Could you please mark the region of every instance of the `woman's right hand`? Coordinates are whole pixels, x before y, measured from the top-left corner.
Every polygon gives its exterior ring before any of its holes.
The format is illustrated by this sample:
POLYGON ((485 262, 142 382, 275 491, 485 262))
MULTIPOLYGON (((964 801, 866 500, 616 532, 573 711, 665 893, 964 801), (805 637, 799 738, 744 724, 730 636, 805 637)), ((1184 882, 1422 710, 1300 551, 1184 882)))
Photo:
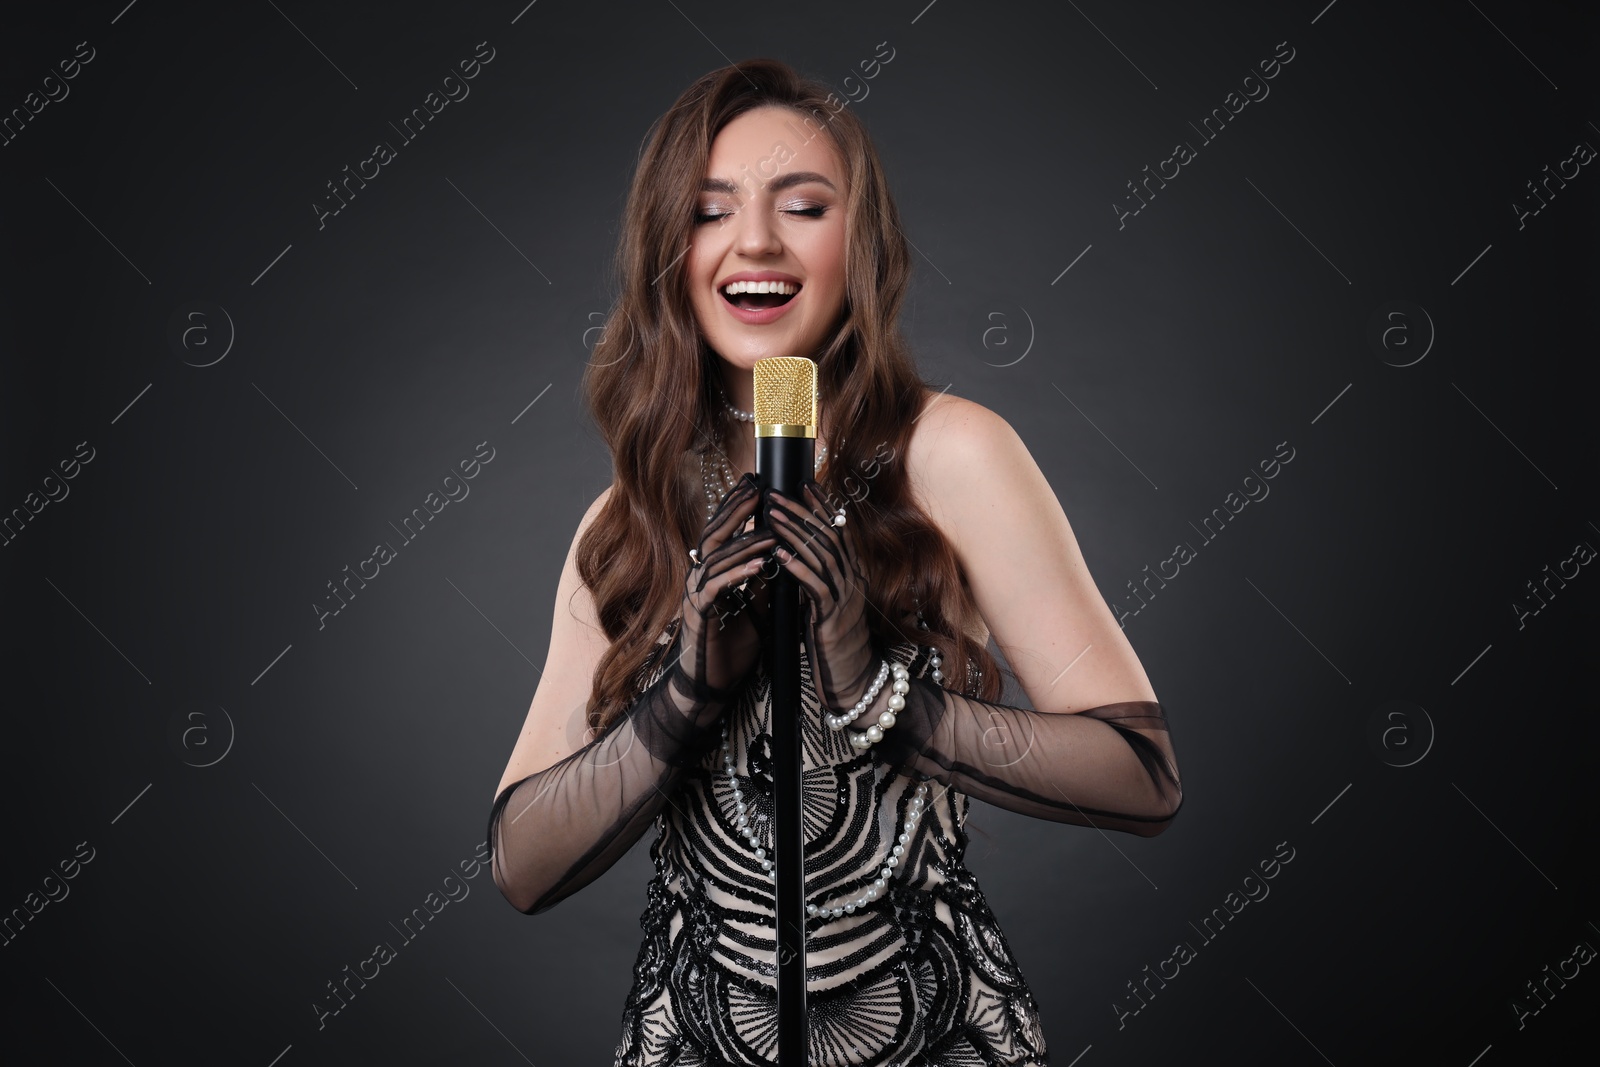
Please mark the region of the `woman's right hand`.
POLYGON ((735 588, 758 575, 776 541, 771 530, 763 527, 739 533, 760 502, 760 491, 753 474, 746 473, 730 490, 704 529, 697 551, 698 563, 687 572, 681 618, 680 655, 677 665, 700 698, 726 699, 753 667, 761 652, 761 605, 768 583, 757 580, 747 592, 735 588))

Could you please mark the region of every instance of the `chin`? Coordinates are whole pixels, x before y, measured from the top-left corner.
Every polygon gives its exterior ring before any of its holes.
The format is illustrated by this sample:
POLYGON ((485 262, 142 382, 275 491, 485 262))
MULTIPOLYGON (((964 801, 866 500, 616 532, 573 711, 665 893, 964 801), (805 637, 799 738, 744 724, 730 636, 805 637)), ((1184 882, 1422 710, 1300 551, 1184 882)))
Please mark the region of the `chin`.
POLYGON ((714 352, 725 362, 742 370, 751 371, 758 360, 780 356, 802 356, 815 360, 815 346, 791 345, 778 340, 754 342, 734 338, 719 345, 715 338, 708 342, 714 352))

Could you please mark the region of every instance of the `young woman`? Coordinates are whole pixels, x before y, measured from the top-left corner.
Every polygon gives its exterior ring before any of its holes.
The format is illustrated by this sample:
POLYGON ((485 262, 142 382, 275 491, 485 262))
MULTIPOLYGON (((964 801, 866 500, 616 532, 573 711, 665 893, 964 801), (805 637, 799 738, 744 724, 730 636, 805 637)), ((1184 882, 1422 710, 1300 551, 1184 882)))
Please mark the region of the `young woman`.
POLYGON ((1093 584, 1056 496, 1012 428, 987 408, 927 388, 896 329, 912 266, 884 173, 861 122, 824 88, 769 60, 720 69, 694 82, 652 128, 628 197, 618 258, 620 295, 585 377, 590 410, 613 456, 614 481, 582 517, 561 577, 546 668, 496 795, 488 827, 496 884, 519 911, 538 914, 590 883, 656 824, 643 941, 625 1008, 616 1064, 766 1064, 775 1056, 771 703, 760 651, 771 578, 780 566, 796 577, 807 609, 802 657, 809 1044, 812 1065, 1045 1063, 1037 1005, 963 856, 969 797, 1046 820, 1155 836, 1176 816, 1183 796, 1164 713, 1138 660, 1093 584), (818 467, 803 500, 756 491, 750 415, 754 361, 776 355, 810 357, 819 367, 818 467), (991 633, 1034 709, 1003 705, 999 664, 986 648, 991 633))

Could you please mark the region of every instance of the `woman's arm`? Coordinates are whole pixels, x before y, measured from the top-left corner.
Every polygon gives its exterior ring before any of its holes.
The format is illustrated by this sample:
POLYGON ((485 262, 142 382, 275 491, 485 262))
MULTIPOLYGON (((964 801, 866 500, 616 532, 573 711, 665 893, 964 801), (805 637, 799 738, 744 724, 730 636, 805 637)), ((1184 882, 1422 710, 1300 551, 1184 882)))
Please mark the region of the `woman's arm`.
MULTIPOLYGON (((721 709, 702 692, 696 695, 681 670, 670 669, 597 738, 586 728, 584 714, 598 660, 608 646, 597 619, 591 595, 576 571, 576 545, 604 502, 609 489, 596 500, 578 526, 558 585, 549 653, 524 727, 497 790, 488 825, 492 876, 505 897, 516 909, 531 915, 546 910, 598 878, 640 838, 676 788, 686 766, 699 760, 716 735, 711 727, 721 709)), ((676 663, 679 651, 675 643, 668 662, 676 663)))
POLYGON ((576 558, 578 544, 606 502, 612 489, 603 490, 580 519, 558 579, 548 652, 527 715, 495 794, 496 798, 511 784, 560 761, 593 739, 586 730, 584 714, 598 663, 609 644, 599 623, 591 595, 578 573, 576 558))
MULTIPOLYGON (((958 552, 980 611, 1035 710, 973 700, 927 679, 912 679, 906 705, 876 748, 880 757, 990 803, 1032 816, 1153 836, 1168 826, 1182 804, 1182 789, 1165 714, 1135 653, 1094 584, 1057 497, 1011 426, 986 407, 943 395, 930 402, 914 431, 907 458, 913 490, 958 552)), ((887 686, 871 715, 857 721, 865 726, 887 705, 887 686)), ((946 664, 947 684, 960 688, 954 665, 946 664)))
MULTIPOLYGON (((965 697, 925 677, 910 679, 905 706, 874 748, 876 758, 1002 808, 1039 818, 1154 837, 1168 827, 1182 805, 1182 791, 1163 709, 1157 702, 1121 702, 1070 713, 1046 713, 965 697)), ((888 686, 861 722, 870 724, 887 705, 888 686)))
POLYGON ((508 785, 496 796, 488 828, 494 881, 514 907, 528 915, 543 912, 598 878, 634 845, 676 791, 682 779, 718 739, 715 723, 725 704, 705 697, 681 669, 679 641, 669 651, 671 667, 598 738, 555 764, 508 785))

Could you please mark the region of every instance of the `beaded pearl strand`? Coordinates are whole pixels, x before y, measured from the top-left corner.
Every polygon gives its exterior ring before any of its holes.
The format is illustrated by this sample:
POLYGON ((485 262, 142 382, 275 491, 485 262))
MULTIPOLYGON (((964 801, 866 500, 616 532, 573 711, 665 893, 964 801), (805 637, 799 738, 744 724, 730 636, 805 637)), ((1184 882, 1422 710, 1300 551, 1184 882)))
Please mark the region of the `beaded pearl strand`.
POLYGON ((888 883, 911 841, 916 825, 922 814, 928 790, 928 783, 924 781, 919 783, 906 811, 902 829, 890 851, 886 856, 876 878, 853 898, 836 898, 820 906, 808 903, 806 911, 809 916, 823 916, 835 919, 863 908, 887 891, 888 883))
MULTIPOLYGON (((877 721, 862 731, 851 733, 849 739, 853 747, 863 751, 883 738, 884 732, 895 725, 898 712, 903 710, 910 687, 908 670, 901 664, 885 659, 875 680, 861 699, 847 712, 841 715, 829 714, 825 720, 828 726, 837 731, 851 724, 871 706, 880 691, 887 676, 892 672, 894 677, 887 708, 879 714, 877 721)), ((943 680, 942 661, 936 650, 931 655, 932 675, 936 683, 943 680)))
MULTIPOLYGON (((834 918, 849 914, 877 899, 887 890, 887 885, 910 843, 918 821, 923 813, 928 789, 928 781, 921 781, 906 809, 901 829, 893 845, 883 859, 876 879, 852 898, 836 898, 820 905, 807 902, 806 909, 808 916, 834 918)), ((722 742, 724 769, 732 789, 735 803, 735 826, 740 835, 745 838, 771 883, 776 881, 776 865, 758 839, 742 790, 739 786, 725 718, 722 727, 722 742)))
MULTIPOLYGON (((835 919, 865 907, 885 893, 888 883, 911 841, 917 823, 924 811, 928 789, 927 779, 919 783, 906 811, 900 832, 883 859, 876 878, 853 897, 840 897, 820 904, 806 903, 807 916, 835 919)), ((871 704, 891 670, 895 678, 895 686, 890 698, 890 709, 880 714, 879 722, 865 731, 852 731, 851 742, 853 747, 864 750, 883 737, 882 731, 894 725, 894 712, 904 707, 904 693, 909 691, 909 672, 903 665, 886 659, 869 691, 847 717, 827 714, 828 726, 841 730, 871 704)), ((725 715, 721 724, 721 743, 724 770, 734 798, 736 830, 747 842, 770 882, 776 882, 776 865, 759 841, 737 774, 730 741, 727 719, 725 715)), ((942 681, 941 661, 937 651, 930 650, 933 680, 942 681)))

